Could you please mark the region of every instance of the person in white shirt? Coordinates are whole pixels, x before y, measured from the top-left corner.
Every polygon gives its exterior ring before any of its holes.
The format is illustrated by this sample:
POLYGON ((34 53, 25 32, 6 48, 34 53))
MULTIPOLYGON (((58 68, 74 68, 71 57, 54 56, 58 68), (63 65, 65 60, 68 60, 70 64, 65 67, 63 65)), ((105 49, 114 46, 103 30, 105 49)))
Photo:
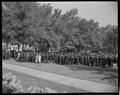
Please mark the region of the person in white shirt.
POLYGON ((19 50, 20 51, 22 51, 22 45, 20 45, 19 50))
POLYGON ((35 63, 38 63, 38 53, 36 53, 36 56, 35 63))
POLYGON ((40 53, 36 53, 36 58, 35 63, 41 63, 41 57, 40 53))
POLYGON ((10 47, 11 51, 15 50, 14 49, 14 46, 12 44, 10 47))
POLYGON ((39 59, 39 63, 41 63, 41 55, 40 52, 38 56, 40 57, 38 57, 39 59))

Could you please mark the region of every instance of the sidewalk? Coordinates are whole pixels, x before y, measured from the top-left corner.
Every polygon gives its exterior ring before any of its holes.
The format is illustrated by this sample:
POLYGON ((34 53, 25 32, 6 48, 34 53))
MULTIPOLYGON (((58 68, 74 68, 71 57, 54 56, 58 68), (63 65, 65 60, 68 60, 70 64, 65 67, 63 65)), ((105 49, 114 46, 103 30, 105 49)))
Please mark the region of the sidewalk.
POLYGON ((3 65, 3 69, 4 68, 16 71, 22 73, 33 76, 39 78, 45 79, 53 82, 63 84, 68 86, 72 86, 80 89, 83 89, 87 90, 91 92, 117 92, 118 88, 117 87, 105 84, 98 83, 84 80, 73 78, 59 75, 46 72, 36 70, 20 66, 13 65, 11 64, 3 63, 2 67, 3 65))

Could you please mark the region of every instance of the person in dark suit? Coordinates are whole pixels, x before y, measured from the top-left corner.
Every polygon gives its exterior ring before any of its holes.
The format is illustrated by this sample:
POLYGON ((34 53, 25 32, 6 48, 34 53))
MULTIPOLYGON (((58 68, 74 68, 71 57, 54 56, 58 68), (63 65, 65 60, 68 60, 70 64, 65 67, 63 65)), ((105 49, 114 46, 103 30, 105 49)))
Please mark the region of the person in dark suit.
POLYGON ((11 58, 14 59, 14 48, 12 44, 10 47, 11 54, 12 54, 11 58))

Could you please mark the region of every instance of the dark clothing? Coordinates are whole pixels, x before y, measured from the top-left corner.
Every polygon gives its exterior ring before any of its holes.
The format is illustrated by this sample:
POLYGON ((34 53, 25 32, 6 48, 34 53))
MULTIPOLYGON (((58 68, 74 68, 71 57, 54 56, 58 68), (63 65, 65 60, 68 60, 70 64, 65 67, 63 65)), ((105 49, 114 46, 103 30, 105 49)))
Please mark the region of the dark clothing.
POLYGON ((10 57, 14 58, 14 50, 11 50, 11 51, 12 56, 10 57))

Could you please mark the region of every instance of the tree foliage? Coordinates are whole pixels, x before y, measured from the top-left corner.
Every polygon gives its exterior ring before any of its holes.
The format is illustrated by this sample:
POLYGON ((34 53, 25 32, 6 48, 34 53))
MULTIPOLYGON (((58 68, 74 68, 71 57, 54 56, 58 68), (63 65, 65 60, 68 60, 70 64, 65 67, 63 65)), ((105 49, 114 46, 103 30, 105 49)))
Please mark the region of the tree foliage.
POLYGON ((53 47, 57 49, 59 51, 63 49, 70 50, 79 51, 83 49, 95 49, 99 50, 103 49, 108 51, 111 52, 117 52, 118 46, 118 27, 114 25, 108 25, 104 27, 99 27, 99 23, 95 21, 92 19, 88 20, 84 18, 79 17, 77 8, 74 8, 70 10, 63 14, 61 9, 53 9, 53 7, 49 4, 38 4, 35 2, 3 2, 2 5, 2 40, 6 42, 14 42, 25 43, 30 44, 35 46, 33 47, 40 47, 40 51, 44 51, 45 46, 46 48, 45 52, 46 51, 48 51, 47 48, 53 47))

